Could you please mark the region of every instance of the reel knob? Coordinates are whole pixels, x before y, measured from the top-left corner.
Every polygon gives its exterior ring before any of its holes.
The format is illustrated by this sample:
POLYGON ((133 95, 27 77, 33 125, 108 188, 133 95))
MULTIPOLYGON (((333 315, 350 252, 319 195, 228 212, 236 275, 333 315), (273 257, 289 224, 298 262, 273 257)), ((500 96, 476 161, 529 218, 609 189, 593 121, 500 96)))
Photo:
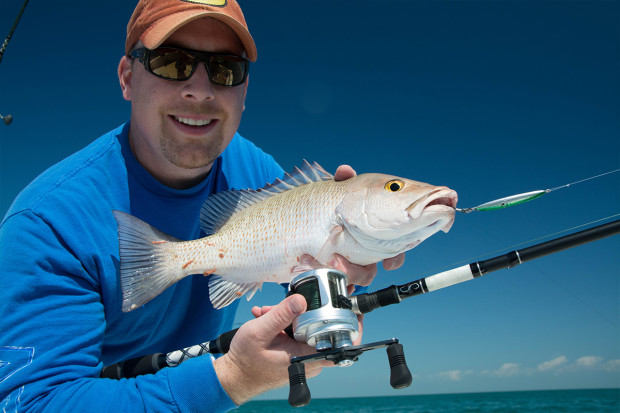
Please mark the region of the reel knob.
POLYGON ((290 388, 288 400, 290 405, 293 407, 301 407, 305 406, 310 402, 311 396, 309 388, 306 382, 305 367, 303 363, 299 362, 293 362, 288 366, 290 388))
POLYGON ((408 387, 412 382, 412 375, 406 363, 402 344, 396 343, 388 346, 386 350, 388 356, 390 368, 390 384, 395 389, 400 389, 408 387))

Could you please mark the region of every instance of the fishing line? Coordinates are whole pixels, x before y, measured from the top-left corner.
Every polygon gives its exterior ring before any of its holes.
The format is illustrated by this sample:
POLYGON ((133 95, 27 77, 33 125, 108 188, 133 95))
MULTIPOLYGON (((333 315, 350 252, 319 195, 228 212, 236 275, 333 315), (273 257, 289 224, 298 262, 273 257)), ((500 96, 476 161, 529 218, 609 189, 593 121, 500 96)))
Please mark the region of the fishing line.
POLYGON ((486 202, 475 207, 467 208, 454 208, 458 211, 464 213, 470 213, 476 211, 486 211, 500 209, 524 203, 540 197, 545 194, 583 182, 594 179, 620 171, 620 168, 597 175, 583 179, 570 183, 553 188, 543 190, 539 190, 512 195, 486 202))
POLYGON ((616 170, 609 171, 592 177, 587 178, 574 182, 554 188, 546 190, 547 193, 576 184, 583 182, 600 177, 613 173, 620 171, 620 169, 616 169, 616 170))

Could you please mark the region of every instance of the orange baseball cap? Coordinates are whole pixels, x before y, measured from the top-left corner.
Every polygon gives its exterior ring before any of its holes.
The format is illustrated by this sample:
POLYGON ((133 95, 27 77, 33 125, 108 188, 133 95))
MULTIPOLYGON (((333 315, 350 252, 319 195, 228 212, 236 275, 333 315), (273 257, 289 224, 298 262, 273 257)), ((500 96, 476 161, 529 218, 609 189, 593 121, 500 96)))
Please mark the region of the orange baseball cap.
POLYGON ((236 0, 140 0, 137 5, 127 26, 127 35, 125 47, 125 52, 128 56, 132 47, 140 40, 149 49, 154 49, 158 47, 171 35, 182 26, 194 20, 205 17, 210 17, 221 21, 229 26, 237 34, 243 45, 250 61, 256 61, 257 51, 253 38, 250 34, 241 9, 236 0))

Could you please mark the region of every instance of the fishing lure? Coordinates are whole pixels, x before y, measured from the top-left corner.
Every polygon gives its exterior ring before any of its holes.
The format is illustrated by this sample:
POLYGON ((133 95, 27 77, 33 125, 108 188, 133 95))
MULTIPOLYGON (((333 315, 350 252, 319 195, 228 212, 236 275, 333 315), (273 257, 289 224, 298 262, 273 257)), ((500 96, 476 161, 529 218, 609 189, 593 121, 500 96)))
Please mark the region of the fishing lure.
POLYGON ((550 189, 539 190, 518 194, 497 199, 481 204, 475 207, 467 208, 454 208, 458 211, 464 213, 470 213, 474 211, 487 211, 500 209, 520 204, 536 199, 547 193, 589 180, 620 171, 620 169, 616 169, 608 172, 574 182, 550 189))

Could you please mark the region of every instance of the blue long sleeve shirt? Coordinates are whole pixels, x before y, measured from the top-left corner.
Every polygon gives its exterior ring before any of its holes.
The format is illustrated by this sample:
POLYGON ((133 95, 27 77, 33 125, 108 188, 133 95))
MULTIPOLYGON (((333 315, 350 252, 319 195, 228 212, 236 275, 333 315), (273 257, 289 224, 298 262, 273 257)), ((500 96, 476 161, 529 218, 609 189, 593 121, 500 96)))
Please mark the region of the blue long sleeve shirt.
POLYGON ((208 177, 195 187, 184 190, 171 189, 152 177, 135 159, 128 144, 129 123, 126 123, 96 140, 84 149, 52 167, 37 178, 17 198, 0 225, 0 401, 0 407, 7 411, 160 412, 225 411, 235 407, 218 381, 209 355, 191 359, 173 369, 164 369, 156 374, 121 380, 100 379, 99 375, 103 366, 142 355, 175 350, 206 341, 231 328, 237 303, 220 310, 214 310, 208 296, 208 277, 197 275, 185 278, 145 305, 129 313, 121 312, 117 226, 111 210, 122 210, 183 241, 202 237, 198 218, 201 205, 210 194, 231 188, 258 188, 282 176, 283 172, 274 159, 237 134, 224 152, 216 161, 208 177))

